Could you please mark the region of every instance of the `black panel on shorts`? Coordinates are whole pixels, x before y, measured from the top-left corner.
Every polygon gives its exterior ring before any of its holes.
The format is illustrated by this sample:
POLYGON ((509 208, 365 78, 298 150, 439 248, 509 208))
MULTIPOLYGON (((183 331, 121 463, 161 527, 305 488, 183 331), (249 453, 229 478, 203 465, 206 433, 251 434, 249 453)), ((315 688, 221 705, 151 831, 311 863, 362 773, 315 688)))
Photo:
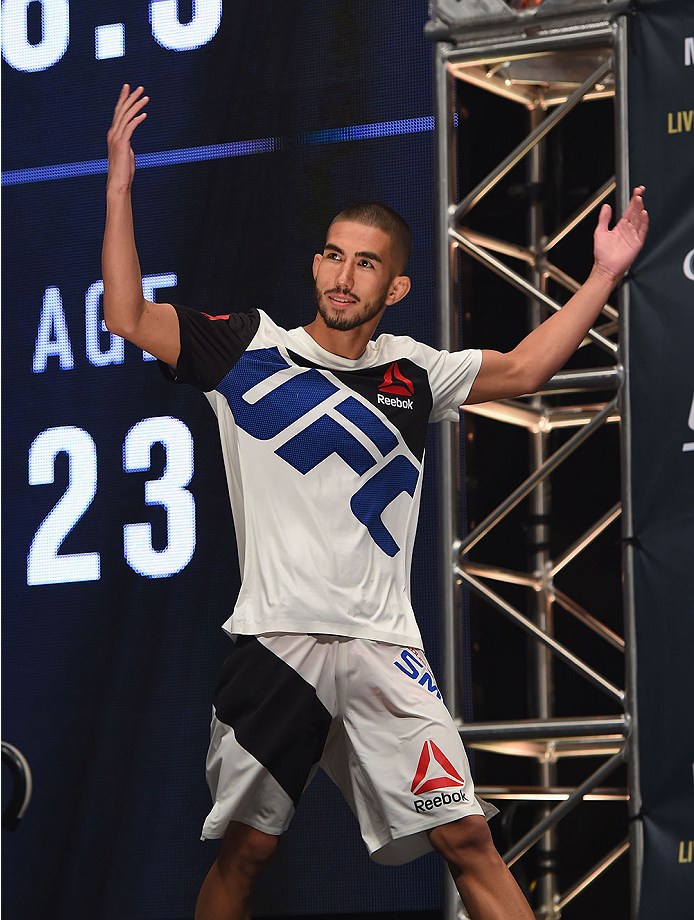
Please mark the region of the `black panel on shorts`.
POLYGON ((313 686, 253 636, 239 636, 234 650, 224 663, 214 697, 217 718, 234 729, 237 741, 267 769, 297 805, 313 765, 320 760, 332 718, 330 713, 319 699, 313 686))

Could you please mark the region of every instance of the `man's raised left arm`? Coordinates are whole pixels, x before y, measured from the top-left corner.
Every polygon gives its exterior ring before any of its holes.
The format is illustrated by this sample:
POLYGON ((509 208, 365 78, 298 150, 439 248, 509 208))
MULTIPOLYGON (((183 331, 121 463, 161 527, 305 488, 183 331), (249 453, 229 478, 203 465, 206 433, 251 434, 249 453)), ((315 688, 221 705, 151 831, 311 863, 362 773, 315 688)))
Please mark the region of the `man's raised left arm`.
POLYGON ((597 319, 610 294, 636 258, 644 243, 648 228, 648 215, 643 203, 644 186, 634 188, 629 205, 613 229, 608 229, 612 210, 606 203, 602 206, 594 236, 594 264, 588 279, 563 307, 528 334, 513 350, 507 353, 483 350, 482 365, 465 403, 469 404, 514 397, 534 392, 561 369, 580 344, 597 319))

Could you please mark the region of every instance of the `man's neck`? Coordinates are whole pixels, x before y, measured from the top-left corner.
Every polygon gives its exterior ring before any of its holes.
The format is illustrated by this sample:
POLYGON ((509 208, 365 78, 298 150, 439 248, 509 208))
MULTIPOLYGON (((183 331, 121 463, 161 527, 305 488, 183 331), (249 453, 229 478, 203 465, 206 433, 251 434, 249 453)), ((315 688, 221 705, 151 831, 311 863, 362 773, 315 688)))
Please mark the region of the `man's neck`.
POLYGON ((316 318, 310 323, 303 327, 308 334, 323 348, 335 355, 354 360, 358 359, 362 355, 378 324, 380 315, 372 320, 350 330, 338 330, 327 326, 319 313, 316 318))

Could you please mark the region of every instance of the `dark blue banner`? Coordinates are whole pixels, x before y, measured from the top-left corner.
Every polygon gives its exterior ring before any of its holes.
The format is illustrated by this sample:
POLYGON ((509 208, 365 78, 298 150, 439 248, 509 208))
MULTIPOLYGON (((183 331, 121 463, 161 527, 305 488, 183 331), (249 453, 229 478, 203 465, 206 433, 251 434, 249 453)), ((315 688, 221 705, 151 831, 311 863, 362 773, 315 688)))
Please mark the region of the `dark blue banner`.
POLYGON ((685 0, 647 5, 631 19, 629 70, 631 179, 647 186, 646 199, 651 221, 650 233, 631 286, 630 395, 633 426, 632 452, 637 634, 637 713, 645 853, 639 920, 690 918, 694 888, 694 733, 690 711, 694 679, 694 207, 694 6, 685 0))

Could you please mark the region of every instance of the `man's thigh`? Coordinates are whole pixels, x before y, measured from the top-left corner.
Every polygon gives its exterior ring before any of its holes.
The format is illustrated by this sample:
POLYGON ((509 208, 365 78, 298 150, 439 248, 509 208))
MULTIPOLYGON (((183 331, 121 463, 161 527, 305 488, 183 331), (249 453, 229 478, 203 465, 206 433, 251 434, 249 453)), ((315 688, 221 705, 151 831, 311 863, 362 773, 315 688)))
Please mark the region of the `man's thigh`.
POLYGON ((330 662, 330 643, 309 636, 271 635, 256 637, 241 637, 224 665, 214 697, 214 711, 207 763, 208 780, 214 803, 203 829, 203 838, 221 837, 230 820, 237 821, 268 834, 281 834, 288 827, 299 799, 320 758, 333 718, 330 706, 334 706, 334 669, 330 662))
POLYGON ((382 862, 403 862, 432 849, 425 831, 468 815, 485 814, 476 797, 467 757, 455 724, 443 703, 428 662, 421 651, 368 640, 352 640, 345 646, 338 700, 344 723, 344 738, 329 739, 322 763, 342 789, 360 821, 362 833, 373 858, 382 862))

